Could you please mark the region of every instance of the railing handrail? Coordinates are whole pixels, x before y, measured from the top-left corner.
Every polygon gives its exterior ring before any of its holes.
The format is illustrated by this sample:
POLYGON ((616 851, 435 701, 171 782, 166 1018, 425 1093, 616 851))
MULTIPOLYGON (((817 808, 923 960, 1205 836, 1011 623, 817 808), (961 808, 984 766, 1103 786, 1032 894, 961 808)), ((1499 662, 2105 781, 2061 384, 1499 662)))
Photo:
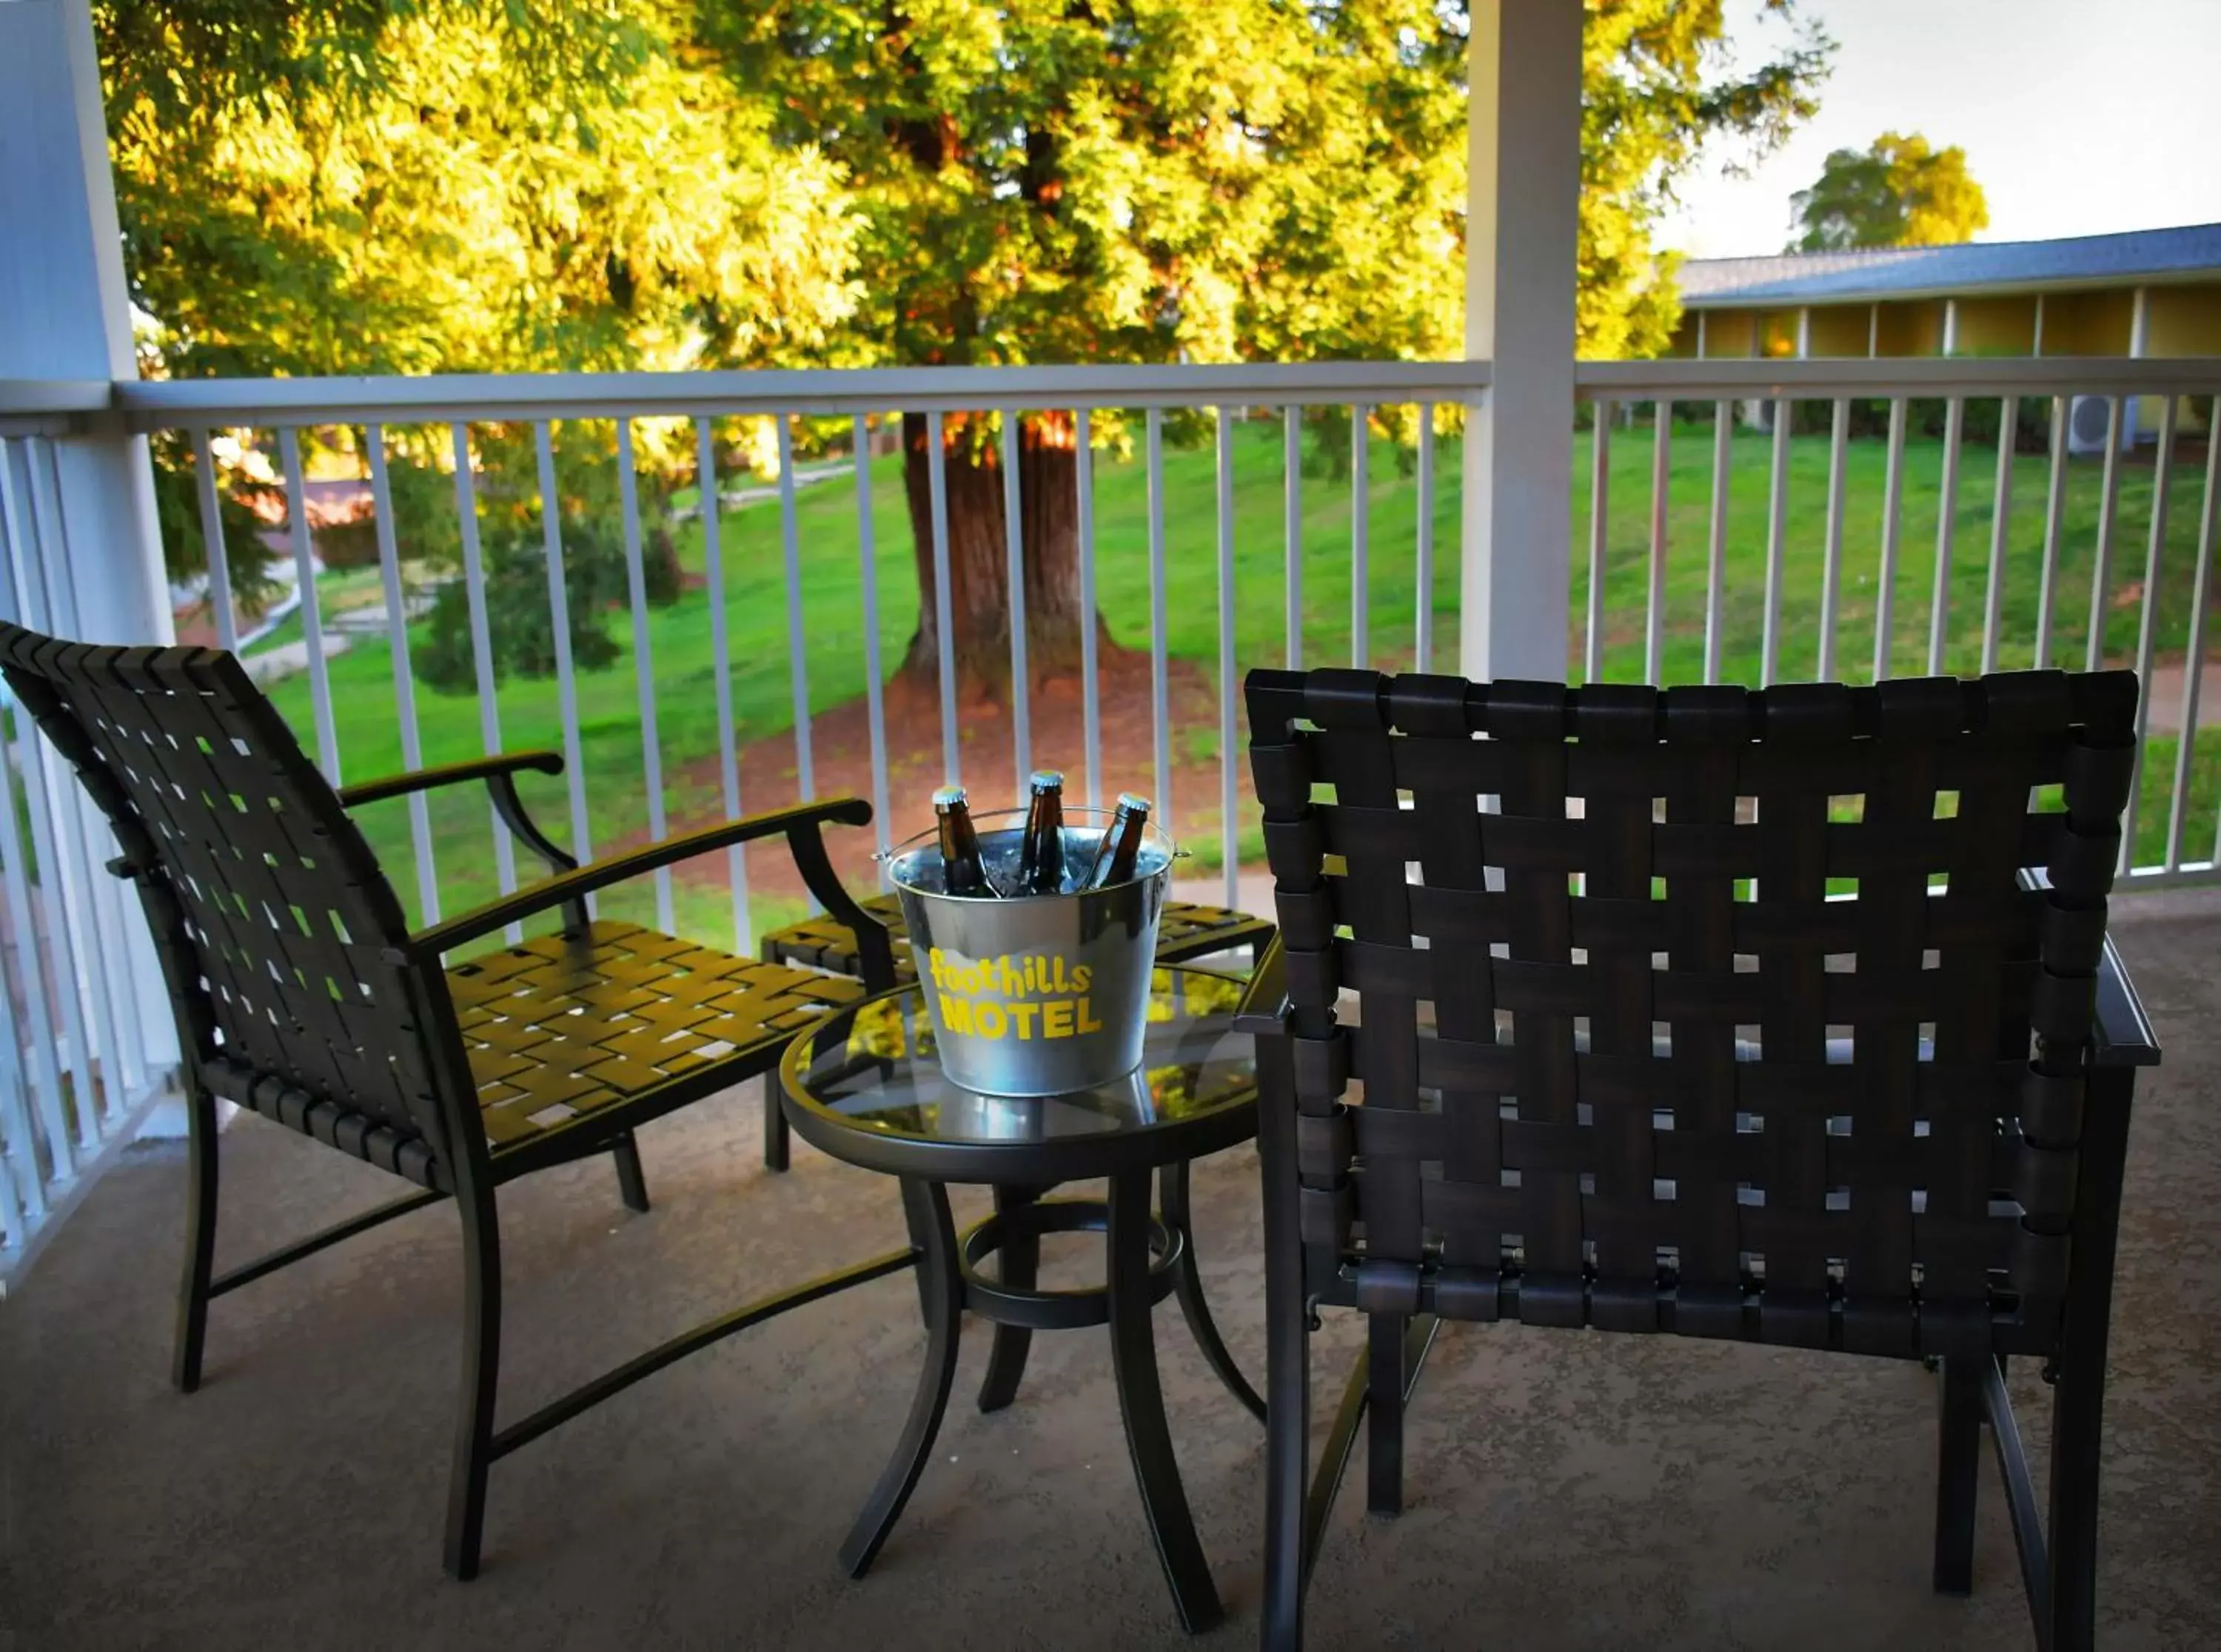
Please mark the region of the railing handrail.
POLYGON ((65 383, 0 380, 0 420, 120 413, 131 430, 252 427, 268 428, 370 421, 443 423, 458 421, 979 410, 984 408, 1458 402, 1484 392, 1491 380, 1489 362, 1331 362, 731 370, 658 372, 468 374, 65 383))
POLYGON ((2118 357, 1971 358, 1667 358, 1636 361, 1588 361, 1576 364, 1576 395, 1584 401, 1868 398, 1872 397, 1979 397, 2089 394, 2210 394, 2221 387, 2221 356, 2155 358, 2118 357))

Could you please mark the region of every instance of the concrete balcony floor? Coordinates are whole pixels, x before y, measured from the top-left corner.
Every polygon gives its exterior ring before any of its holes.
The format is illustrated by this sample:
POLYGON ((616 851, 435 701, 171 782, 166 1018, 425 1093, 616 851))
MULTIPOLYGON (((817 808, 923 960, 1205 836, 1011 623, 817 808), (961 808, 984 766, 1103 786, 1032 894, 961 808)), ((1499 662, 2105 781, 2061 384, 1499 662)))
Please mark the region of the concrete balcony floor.
MULTIPOLYGON (((184 1176, 177 1148, 135 1149, 67 1223, 0 1317, 6 1538, 0 1645, 50 1651, 197 1649, 1183 1647, 1128 1469, 1102 1332, 1041 1335, 1019 1402, 992 1418, 972 1406, 988 1338, 971 1330, 938 1454, 870 1579, 846 1580, 833 1553, 900 1429, 923 1344, 909 1281, 896 1276, 756 1330, 667 1371, 494 1467, 485 1575, 467 1587, 445 1580, 438 1560, 460 1318, 460 1244, 448 1212, 424 1210, 220 1300, 213 1312, 206 1387, 187 1399, 166 1382, 184 1176)), ((1934 1384, 1918 1366, 1735 1345, 1453 1325, 1442 1336, 1410 1424, 1409 1512, 1379 1522, 1346 1487, 1311 1596, 1314 1648, 2026 1648, 2031 1642, 1999 1485, 1985 1474, 1973 1599, 1930 1593, 1934 1384)), ((2142 1092, 2131 1143, 2109 1405, 2099 1605, 2108 1648, 2221 1645, 2221 895, 2122 901, 2116 931, 2168 1053, 2142 1092)), ((892 1185, 801 1149, 785 1178, 760 1169, 754 1085, 643 1132, 654 1213, 625 1213, 605 1163, 561 1169, 503 1193, 509 1312, 503 1414, 509 1417, 707 1313, 901 1242, 892 1185)), ((1230 1619, 1206 1644, 1254 1643, 1262 1432, 1215 1384, 1169 1306, 1156 1318, 1174 1437, 1230 1619)), ((226 1136, 221 1266, 379 1200, 392 1188, 368 1169, 249 1118, 226 1136)), ((1254 1157, 1243 1149, 1198 1169, 1198 1228, 1206 1279, 1236 1355, 1262 1376, 1254 1157)), ((1331 1315, 1315 1368, 1321 1413, 1338 1392, 1357 1322, 1331 1315)), ((2014 1381, 2041 1481, 2049 1406, 2032 1370, 2014 1381)), ((1094 1260, 1077 1237, 1050 1262, 1076 1281, 1094 1260)))

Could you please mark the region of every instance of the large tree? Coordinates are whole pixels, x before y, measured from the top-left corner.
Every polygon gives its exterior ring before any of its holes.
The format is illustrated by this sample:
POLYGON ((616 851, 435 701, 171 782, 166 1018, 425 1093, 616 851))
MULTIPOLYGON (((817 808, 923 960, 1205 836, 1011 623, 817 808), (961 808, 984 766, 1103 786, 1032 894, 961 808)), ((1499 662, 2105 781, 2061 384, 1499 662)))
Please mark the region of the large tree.
MULTIPOLYGON (((770 0, 744 7, 698 0, 97 0, 128 269, 166 370, 178 374, 659 366, 786 362, 957 364, 1448 357, 1461 346, 1467 19, 1458 0, 770 0)), ((1676 316, 1671 272, 1649 244, 1676 179, 1703 156, 1765 150, 1811 111, 1828 43, 1771 0, 1767 36, 1726 45, 1719 0, 1589 0, 1578 328, 1586 354, 1640 355, 1662 344, 1676 316)), ((998 427, 992 415, 946 424, 955 656, 968 688, 1005 687, 1009 635, 998 427)), ((1066 669, 1079 641, 1069 419, 1029 415, 1018 431, 1031 658, 1044 675, 1066 669)), ((923 427, 904 433, 923 618, 906 668, 937 666, 923 427)))
MULTIPOLYGON (((707 34, 743 84, 775 91, 785 139, 818 149, 843 165, 862 217, 863 290, 851 327, 867 358, 909 365, 1445 357, 1460 348, 1465 195, 1467 19, 1461 5, 1429 0, 776 0, 708 19, 707 34)), ((1795 29, 1753 69, 1727 60, 1719 0, 1590 0, 1579 336, 1592 353, 1642 353, 1669 334, 1676 304, 1649 242, 1674 182, 1715 137, 1767 148, 1810 111, 1828 46, 1814 31, 1795 29)), ((1009 602, 999 447, 986 421, 949 422, 944 439, 955 655, 966 683, 993 689, 1007 679, 1009 602)), ((1019 445, 1029 661, 1044 676, 1067 669, 1092 616, 1079 613, 1072 508, 1073 446, 1068 418, 1027 416, 1019 445)), ((906 473, 920 583, 927 598, 905 668, 923 674, 938 664, 925 430, 915 419, 905 428, 906 473)))
POLYGON ((1967 241, 1990 222, 1984 191, 1968 171, 1965 150, 1955 145, 1937 151, 1923 134, 1883 133, 1867 151, 1836 150, 1826 157, 1819 180, 1792 197, 1793 221, 1803 231, 1789 250, 1809 252, 1850 248, 1946 245, 1967 241))

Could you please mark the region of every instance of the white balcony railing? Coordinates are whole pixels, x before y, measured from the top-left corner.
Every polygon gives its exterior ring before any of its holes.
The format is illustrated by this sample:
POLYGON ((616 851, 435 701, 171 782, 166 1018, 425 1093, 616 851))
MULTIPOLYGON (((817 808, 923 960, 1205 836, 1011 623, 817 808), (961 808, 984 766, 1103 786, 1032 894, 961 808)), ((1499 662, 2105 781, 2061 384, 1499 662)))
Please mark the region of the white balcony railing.
MULTIPOLYGON (((834 789, 869 793, 880 847, 922 820, 929 785, 987 768, 1020 781, 1036 760, 1077 764, 1084 797, 1145 788, 1231 902, 1255 844, 1235 701, 1241 671, 1261 663, 1451 670, 1460 580, 1462 413, 1490 393, 1487 364, 1338 364, 0 385, 0 470, 8 564, 0 610, 63 634, 75 631, 78 577, 53 460, 55 442, 90 422, 190 436, 218 640, 236 636, 210 443, 220 433, 269 456, 285 504, 282 545, 299 579, 298 672, 272 691, 335 781, 524 745, 560 746, 568 764, 539 804, 580 851, 834 789), (1084 628, 1076 695, 1029 695, 991 714, 960 701, 948 660, 923 693, 889 694, 916 596, 900 458, 871 459, 872 433, 891 417, 1039 409, 1071 414, 1081 458, 1073 481, 1081 607, 1104 612, 1113 657, 1084 628), (628 658, 585 671, 569 658, 557 467, 590 452, 616 471, 628 658), (558 660, 550 679, 497 681, 482 518, 491 506, 536 516, 558 660), (356 453, 370 498, 376 569, 318 577, 307 455, 356 453), (450 581, 466 605, 471 693, 428 692, 410 584, 450 581), (454 566, 429 566, 396 511, 395 459, 440 476, 454 566), (650 444, 665 468, 694 466, 698 499, 682 522, 655 520, 635 483, 650 444), (783 464, 760 490, 722 458, 734 417, 768 420, 783 464), (683 537, 679 602, 651 613, 645 547, 660 528, 683 537), (341 598, 360 594, 379 616, 345 658, 331 651, 341 598), (475 458, 497 433, 531 458, 496 483, 475 458)), ((2159 682, 2124 857, 2137 884, 2221 877, 2221 732, 2199 737, 2217 515, 2221 359, 1589 363, 1577 373, 1584 412, 1569 570, 1496 562, 1496 577, 1567 577, 1574 618, 1565 670, 1586 679, 1747 682, 2128 663, 2159 682), (2069 417, 2086 396, 2101 397, 2112 439, 2089 458, 2070 452, 2069 417), (1994 434, 2033 427, 2035 452, 1994 434)), ((0 1144, 7 1247, 20 1249, 161 1075, 142 929, 101 865, 107 836, 21 720, 11 722, 0 840, 12 1036, 0 1039, 0 1144)), ((416 796, 366 813, 365 828, 422 918, 515 885, 512 846, 480 799, 416 796)), ((637 915, 748 950, 801 896, 735 851, 722 867, 659 876, 637 915)), ((929 439, 932 569, 946 637, 951 564, 943 446, 929 439)), ((1004 466, 1010 568, 1020 565, 1018 468, 1004 466)), ((1027 681, 1023 623, 1011 626, 1011 677, 1027 681)))

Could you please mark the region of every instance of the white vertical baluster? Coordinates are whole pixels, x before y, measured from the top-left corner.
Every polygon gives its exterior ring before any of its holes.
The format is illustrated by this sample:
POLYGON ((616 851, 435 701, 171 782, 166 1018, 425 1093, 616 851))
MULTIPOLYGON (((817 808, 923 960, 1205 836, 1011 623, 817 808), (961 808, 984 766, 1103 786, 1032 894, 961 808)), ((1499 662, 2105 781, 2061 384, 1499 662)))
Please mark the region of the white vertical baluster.
POLYGON ((1650 548, 1646 622, 1645 681, 1655 687, 1662 681, 1671 464, 1672 402, 1662 398, 1654 403, 1654 447, 1651 483, 1650 548))
POLYGON ((942 415, 935 410, 926 415, 930 527, 935 580, 935 601, 945 784, 960 784, 960 743, 957 714, 953 604, 942 415))
POLYGON ((1930 676, 1941 676, 1948 632, 1950 580, 1964 411, 1964 398, 1954 396, 1948 401, 1938 511, 1936 564, 1933 581, 1927 670, 1930 676))
MULTIPOLYGON (((2221 535, 2221 396, 2209 403, 2207 452, 2198 558, 2190 606, 2191 624, 2187 641, 2175 769, 2170 805, 2166 864, 2169 871, 2180 870, 2185 817, 2189 794, 2205 653, 2205 624, 2218 538, 2221 535)), ((2218 820, 2214 862, 2221 864, 2221 820, 2218 820)))
MULTIPOLYGON (((568 603, 561 536, 561 503, 554 466, 551 426, 541 421, 535 426, 539 488, 541 491, 543 539, 573 842, 570 852, 583 863, 592 857, 583 764, 582 746, 570 636, 568 603)), ((590 914, 597 913, 597 898, 591 893, 586 899, 590 914)))
MULTIPOLYGON (((661 841, 667 834, 643 548, 637 497, 637 477, 631 419, 621 416, 616 421, 616 464, 620 494, 623 538, 633 633, 632 645, 642 750, 643 779, 650 840, 661 841)), ((658 926, 667 933, 675 925, 672 874, 668 866, 657 868, 654 875, 658 926)))
POLYGON ((289 426, 280 431, 281 459, 287 489, 289 527, 308 662, 319 768, 335 789, 342 782, 312 552, 304 475, 297 431, 289 426))
POLYGON ((1833 403, 1819 628, 1817 678, 1823 682, 1836 680, 1839 613, 1847 484, 1847 454, 1850 406, 1847 398, 1837 398, 1833 403))
POLYGON ((1217 514, 1219 722, 1221 785, 1221 841, 1224 905, 1231 908, 1239 907, 1236 829, 1237 788, 1236 761, 1235 579, 1233 463, 1233 421, 1229 408, 1222 406, 1217 409, 1217 514))
POLYGON ((2085 669, 2093 672, 2102 668, 2105 658, 2105 643, 2113 557, 2113 543, 2118 508, 2119 464, 2124 419, 2124 398, 2117 395, 2109 400, 2106 444, 2102 471, 2102 488, 2095 560, 2093 567, 2088 637, 2086 640, 2085 669))
POLYGON ((1369 663, 1369 408, 1361 404, 1353 407, 1351 447, 1353 485, 1352 511, 1351 664, 1354 668, 1364 669, 1369 663))
POLYGON ((1302 566, 1300 482, 1302 408, 1292 404, 1284 409, 1284 524, 1286 669, 1302 670, 1303 654, 1302 566))
POLYGON ((1895 589, 1900 544, 1904 465, 1907 405, 1906 398, 1897 397, 1891 403, 1880 567, 1878 575, 1873 675, 1877 683, 1890 675, 1893 627, 1895 589))
POLYGON ((1166 546, 1161 409, 1153 406, 1146 411, 1145 432, 1151 629, 1152 696, 1157 820, 1168 834, 1172 832, 1171 762, 1167 650, 1166 546))
POLYGON ((31 1228, 41 1223, 44 1214, 44 1193, 41 1186, 21 1059, 21 1044, 11 998, 0 1006, 0 1018, 6 1025, 0 1032, 0 1167, 5 1168, 4 1183, 0 1183, 0 1246, 20 1252, 31 1228))
MULTIPOLYGON (((2155 466, 2149 534, 2143 580, 2136 669, 2141 690, 2137 699, 2136 754, 2124 820, 2119 872, 2124 876, 2133 869, 2140 808, 2158 608, 2156 595, 2161 582, 2178 411, 2175 396, 2165 396, 2155 466)), ((2196 662, 2186 661, 2186 672, 2198 670, 2196 662)))
POLYGON ((1723 624, 1725 553, 1730 483, 1733 402, 1724 400, 1715 402, 1714 447, 1705 614, 1704 681, 1709 684, 1719 682, 1724 644, 1723 624))
MULTIPOLYGON (((32 1098, 47 1142, 53 1181, 64 1182, 74 1174, 74 1154, 65 1118, 65 1088, 48 1001, 26 851, 19 822, 28 818, 37 833, 40 814, 32 779, 41 769, 38 737, 20 709, 14 719, 16 755, 12 764, 0 750, 0 857, 3 857, 9 936, 31 1033, 28 1042, 38 1081, 32 1098), (24 776, 28 795, 19 808, 13 782, 17 772, 24 776)), ((9 570, 22 576, 38 552, 22 479, 21 441, 0 441, 0 518, 4 518, 9 549, 9 570)), ((22 615, 11 580, 0 579, 0 616, 13 620, 22 615)), ((39 892, 51 909, 55 862, 42 851, 39 863, 44 872, 39 892)), ((49 916, 48 933, 59 937, 49 916)), ((81 1038, 72 1052, 82 1056, 81 1038)))
POLYGON ((1772 439, 1769 488, 1767 556, 1762 630, 1761 687, 1770 685, 1778 676, 1780 639, 1780 618, 1785 571, 1790 426, 1792 403, 1785 398, 1772 402, 1772 439))
MULTIPOLYGON (((733 701, 729 626, 719 514, 720 505, 714 430, 709 416, 696 418, 698 486, 704 542, 705 592, 710 611, 713 664, 713 689, 718 732, 720 775, 726 819, 739 820, 742 814, 733 701)), ((743 845, 733 845, 726 850, 735 951, 743 957, 754 951, 743 845)), ((868 536, 865 553, 867 570, 871 563, 868 536)), ((873 704, 875 735, 878 722, 876 691, 873 704)), ((867 578, 866 589, 868 606, 872 588, 867 578)), ((867 640, 876 635, 867 628, 867 640)))
POLYGON ((1011 701, 1016 802, 1022 807, 1029 801, 1029 778, 1032 767, 1029 688, 1026 605, 1019 415, 1014 408, 1002 412, 1000 439, 1005 528, 1007 600, 1010 630, 1011 701))
POLYGON ((1091 409, 1081 406, 1075 413, 1075 476, 1082 654, 1084 739, 1087 798, 1091 806, 1101 807, 1100 696, 1095 574, 1095 527, 1091 409))
MULTIPOLYGON (((869 429, 867 416, 859 413, 852 420, 852 439, 859 530, 860 583, 863 627, 867 708, 871 752, 872 795, 878 848, 883 855, 891 845, 888 759, 885 726, 883 670, 880 645, 869 429)), ((885 858, 879 862, 883 885, 887 876, 885 858)))
POLYGON ((2055 617, 2068 482, 2067 424, 2068 402, 2064 395, 2053 397, 2048 500, 2036 633, 2033 664, 2036 669, 2048 669, 2055 617))
POLYGON ((1985 675, 1996 670, 1999 637, 2001 626, 2004 575, 2009 554, 2014 442, 2018 413, 2017 398, 2007 396, 2001 402, 1999 438, 1994 489, 1990 558, 1986 594, 1984 638, 1980 669, 1985 675))
POLYGON ((1609 446, 1613 404, 1599 399, 1592 407, 1592 446, 1591 477, 1589 567, 1584 656, 1584 681, 1593 683, 1601 679, 1604 621, 1605 575, 1607 552, 1609 446))
MULTIPOLYGON (((24 779, 32 835, 32 855, 41 872, 38 888, 47 951, 51 953, 55 988, 68 1050, 69 1088, 78 1117, 77 1144, 91 1150, 97 1143, 97 1094, 92 1073, 92 1049, 80 986, 84 977, 77 958, 77 931, 70 918, 66 895, 67 869, 56 842, 56 811, 47 775, 50 748, 37 736, 30 719, 18 714, 16 720, 20 772, 24 779)), ((31 485, 34 470, 29 441, 15 444, 25 468, 17 474, 10 517, 26 526, 16 539, 25 553, 16 559, 14 571, 19 584, 15 609, 32 628, 57 629, 45 599, 43 564, 50 553, 52 514, 36 510, 31 485)), ((59 1085, 48 1123, 50 1152, 57 1167, 57 1181, 73 1173, 74 1151, 59 1085)), ((32 936, 34 963, 38 928, 32 909, 25 905, 18 920, 32 936)), ((39 1033, 52 1039, 52 1022, 41 1022, 39 1033)))
MULTIPOLYGON (((89 1148, 100 1138, 100 1118, 120 1108, 138 1073, 135 1007, 117 996, 118 982, 128 980, 118 914, 103 900, 88 847, 113 840, 106 823, 57 751, 47 745, 44 785, 55 841, 60 847, 62 911, 72 926, 71 947, 78 966, 67 978, 82 996, 103 1077, 99 1107, 88 1088, 78 1119, 81 1142, 89 1148), (133 1027, 128 1044, 123 1028, 133 1027)), ((34 443, 32 498, 43 555, 34 568, 40 581, 36 599, 51 632, 71 638, 83 635, 73 584, 73 560, 61 506, 61 484, 52 440, 34 443)))
POLYGON ((781 413, 777 422, 783 546, 790 657, 790 675, 799 798, 809 801, 816 797, 813 745, 805 651, 806 636, 803 612, 791 418, 781 413))
POLYGON ((235 653, 237 650, 236 620, 215 464, 208 431, 197 429, 191 433, 199 508, 209 581, 209 602, 220 648, 235 653))
MULTIPOLYGON (((482 752, 491 757, 503 750, 497 698, 497 676, 490 624, 468 425, 459 421, 451 427, 454 465, 456 511, 461 552, 475 684, 478 695, 482 752)), ((505 895, 516 888, 513 842, 497 809, 488 804, 498 888, 505 895)), ((521 923, 505 926, 505 936, 513 944, 522 938, 521 923)))
POLYGON ((1414 670, 1423 673, 1431 670, 1432 589, 1434 579, 1434 408, 1431 403, 1422 403, 1418 408, 1417 509, 1417 559, 1415 575, 1417 589, 1414 670))
MULTIPOLYGON (((375 534, 380 562, 382 588, 387 608, 386 628, 404 768, 411 771, 423 767, 420 730, 416 712, 387 457, 382 427, 374 424, 366 427, 366 446, 372 474, 375 534)), ((426 795, 418 790, 407 797, 420 903, 424 924, 437 923, 440 914, 438 881, 426 795)))

